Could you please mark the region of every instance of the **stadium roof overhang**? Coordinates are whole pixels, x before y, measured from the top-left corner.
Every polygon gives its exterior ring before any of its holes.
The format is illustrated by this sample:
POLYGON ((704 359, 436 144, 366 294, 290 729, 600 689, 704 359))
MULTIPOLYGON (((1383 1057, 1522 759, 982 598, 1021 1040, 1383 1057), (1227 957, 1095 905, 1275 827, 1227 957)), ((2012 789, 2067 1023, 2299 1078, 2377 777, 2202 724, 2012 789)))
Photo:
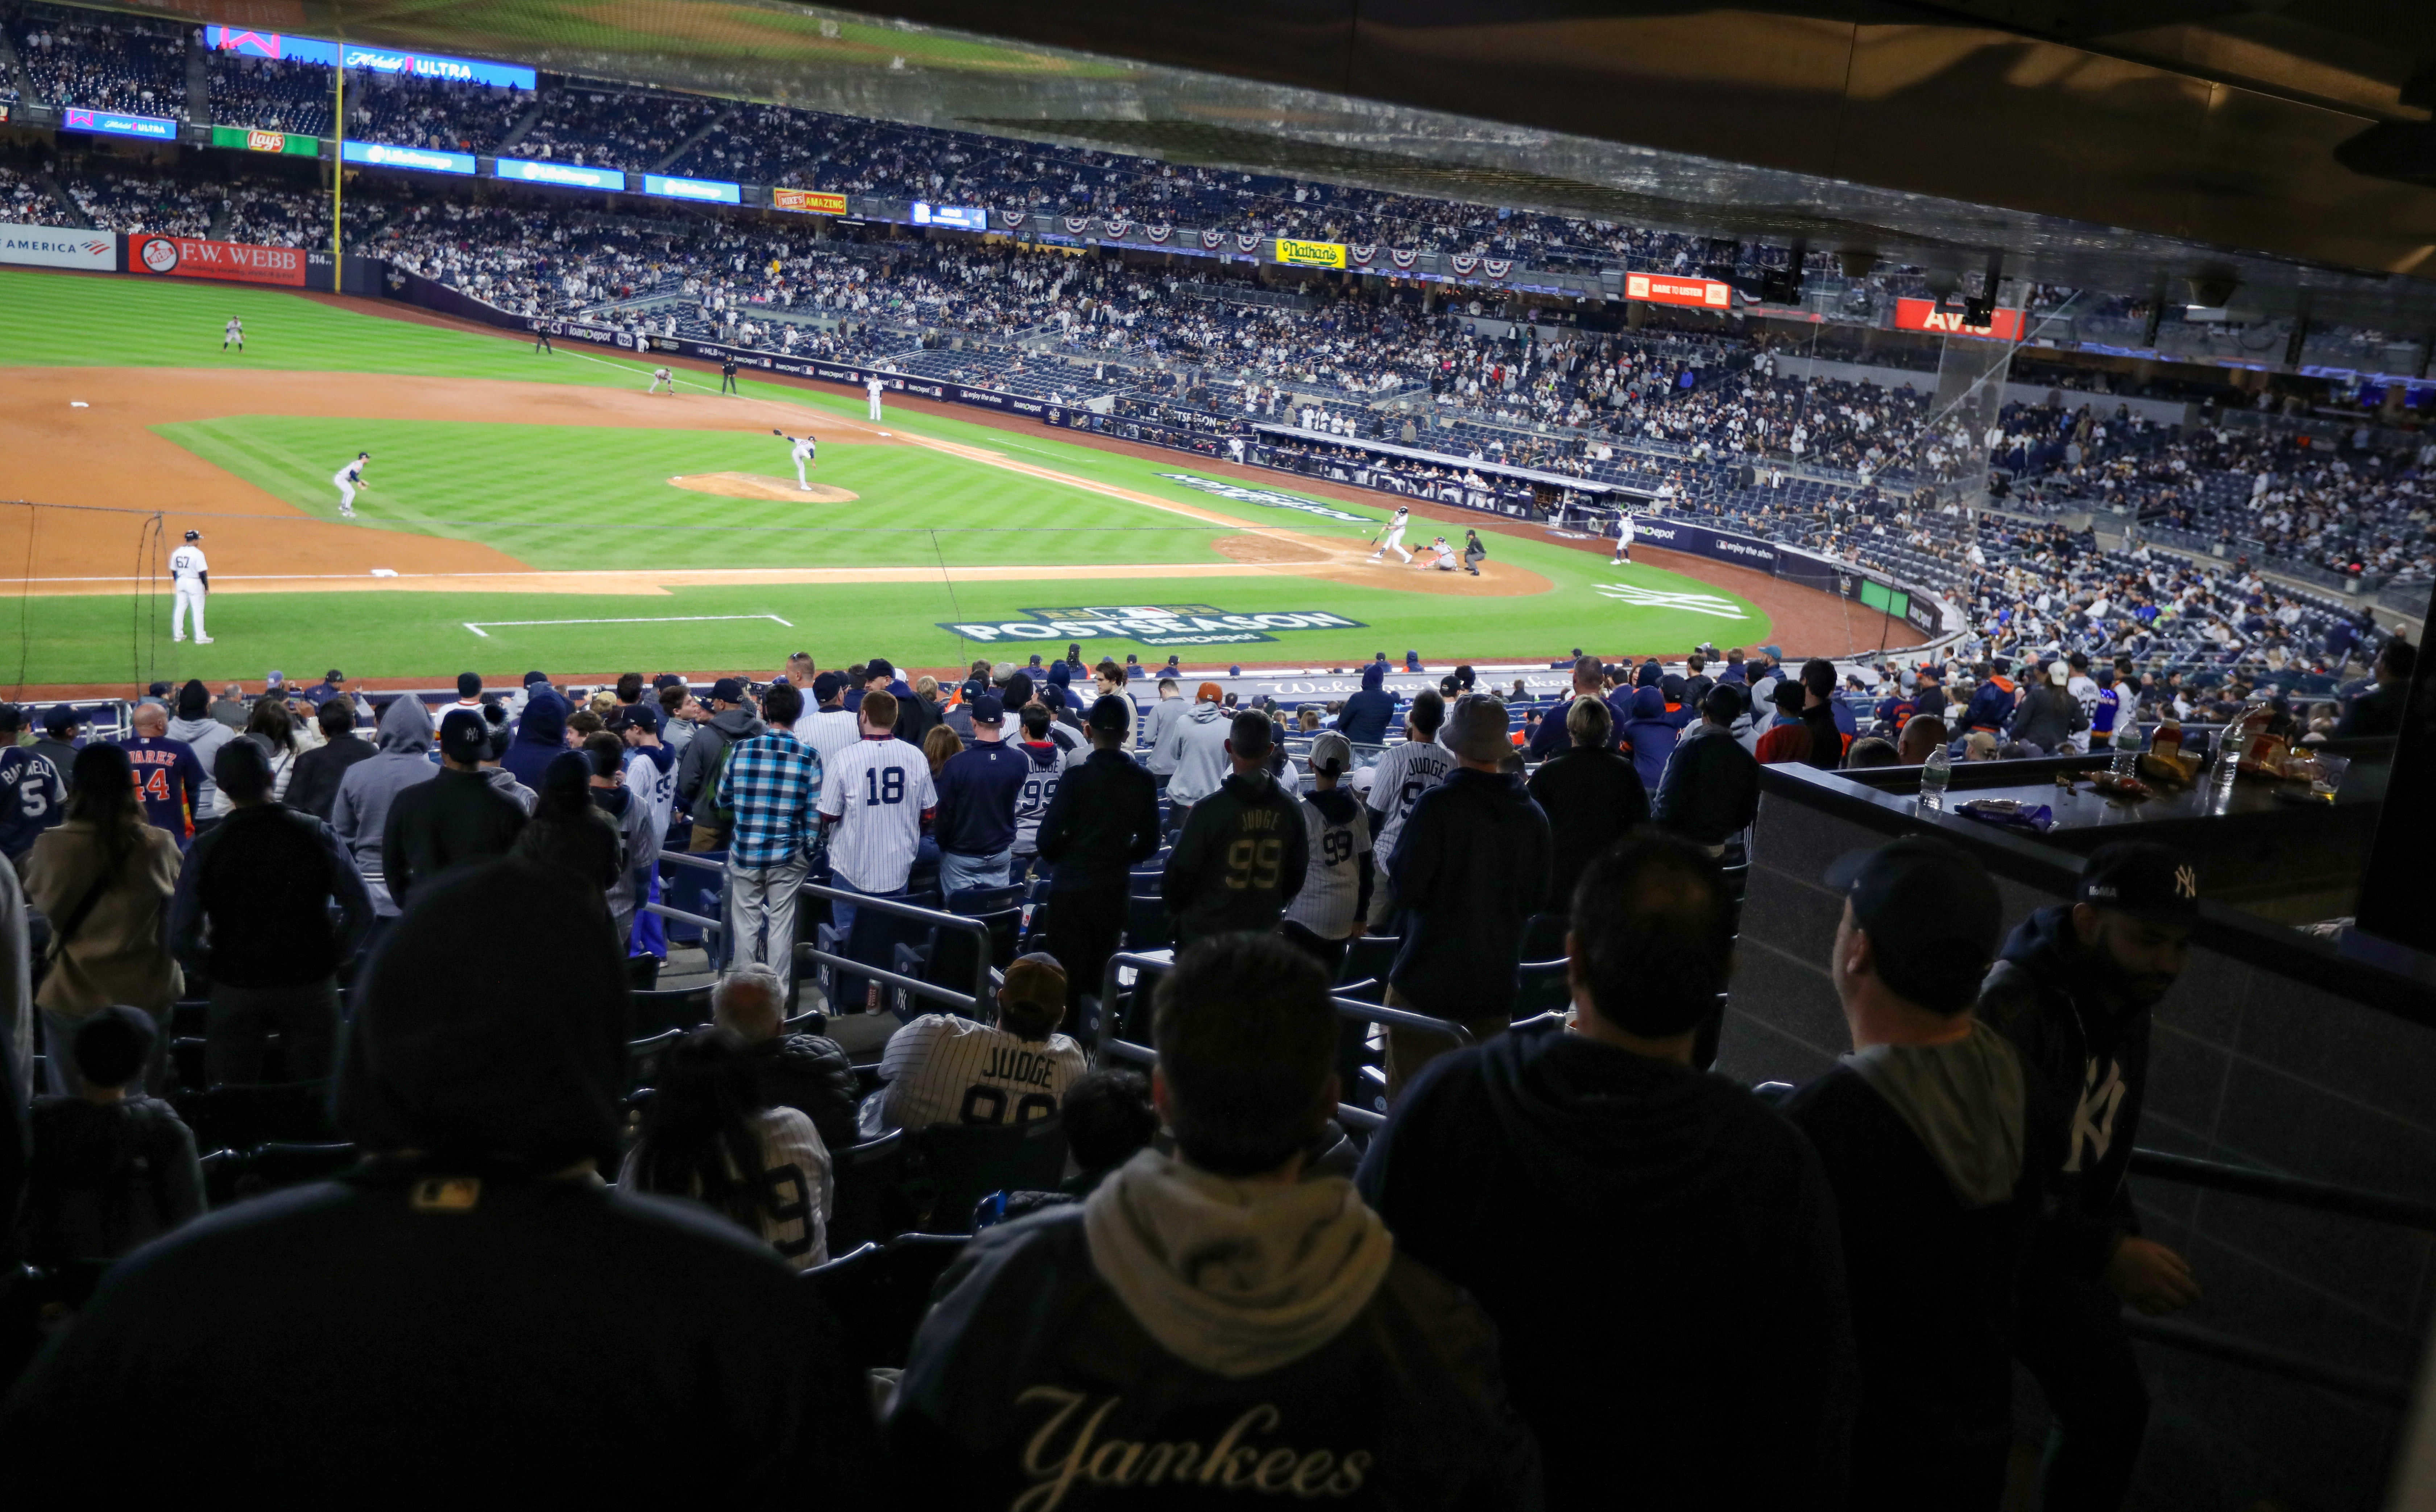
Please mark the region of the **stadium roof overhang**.
POLYGON ((1089 0, 1019 7, 979 0, 896 0, 910 21, 769 0, 486 0, 478 6, 419 0, 157 0, 111 8, 518 61, 546 69, 916 123, 1093 145, 1190 161, 1750 240, 1793 241, 1962 272, 2001 250, 2006 275, 2205 304, 2230 284, 2243 308, 2420 335, 2436 323, 2436 6, 2408 0, 1952 0, 1935 5, 1837 0, 1724 9, 1610 0, 1089 0))

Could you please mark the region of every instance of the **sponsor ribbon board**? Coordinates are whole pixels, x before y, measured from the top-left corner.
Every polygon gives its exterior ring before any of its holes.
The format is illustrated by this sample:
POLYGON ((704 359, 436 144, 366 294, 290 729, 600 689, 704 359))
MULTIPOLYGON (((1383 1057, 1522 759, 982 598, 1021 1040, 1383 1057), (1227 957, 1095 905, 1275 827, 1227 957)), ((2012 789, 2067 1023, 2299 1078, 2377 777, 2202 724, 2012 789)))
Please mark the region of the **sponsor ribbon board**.
POLYGON ((165 276, 301 287, 305 283, 306 253, 304 250, 139 234, 129 238, 129 269, 165 276))
POLYGON ((1362 623, 1330 612, 1311 610, 1235 614, 1206 604, 1088 606, 1026 609, 1027 619, 998 622, 941 622, 940 627, 969 640, 988 644, 1028 641, 1118 639, 1152 647, 1227 645, 1276 641, 1279 633, 1300 630, 1367 628, 1362 623))
POLYGON ((833 216, 844 216, 847 212, 847 197, 843 194, 812 191, 790 188, 772 188, 771 200, 774 208, 790 212, 833 216))
POLYGON ((1280 265, 1342 269, 1348 266, 1348 248, 1343 244, 1300 240, 1279 237, 1275 242, 1275 259, 1280 265))

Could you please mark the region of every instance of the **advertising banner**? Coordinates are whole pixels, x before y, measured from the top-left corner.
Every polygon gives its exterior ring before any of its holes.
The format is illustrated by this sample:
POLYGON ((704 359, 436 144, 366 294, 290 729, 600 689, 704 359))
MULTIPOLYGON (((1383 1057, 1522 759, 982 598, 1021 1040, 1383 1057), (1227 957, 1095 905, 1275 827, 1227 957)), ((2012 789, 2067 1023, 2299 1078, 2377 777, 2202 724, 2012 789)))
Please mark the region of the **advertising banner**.
POLYGON ((735 182, 646 173, 643 180, 643 191, 645 195, 699 201, 737 204, 741 200, 740 185, 735 182))
POLYGON ((314 136, 272 130, 216 125, 211 128, 211 145, 215 147, 260 152, 319 156, 322 139, 314 136))
MULTIPOLYGON (((536 87, 537 73, 531 68, 353 43, 343 45, 346 68, 452 81, 502 85, 531 91, 536 87)), ((335 67, 340 62, 341 45, 329 41, 260 30, 214 25, 204 27, 207 49, 335 67)))
POLYGON ((303 250, 139 234, 129 237, 129 270, 166 276, 278 285, 302 288, 305 284, 305 253, 303 250))
POLYGON ((988 231, 988 211, 983 208, 939 205, 915 200, 911 207, 911 222, 916 225, 936 225, 973 231, 988 231))
POLYGON ((623 192, 626 174, 621 169, 585 166, 550 161, 515 159, 501 157, 495 161, 495 178, 579 188, 623 192))
POLYGON ((1729 311, 1731 307, 1731 286, 1713 280, 1645 273, 1628 272, 1625 280, 1625 297, 1631 300, 1729 311))
POLYGON ((1992 312, 1991 325, 1966 326, 1961 308, 1943 309, 1932 299, 1902 298, 1897 301, 1896 324, 1900 329, 2013 341, 2022 340, 2024 326, 2024 311, 1998 308, 1992 312))
POLYGON ((341 158, 346 163, 392 168, 473 176, 477 171, 477 160, 472 154, 350 140, 341 145, 341 158))
POLYGON ((117 239, 115 234, 8 223, 0 225, 0 263, 18 265, 74 269, 99 271, 114 271, 117 267, 117 239))
POLYGON ((799 213, 844 216, 848 213, 846 195, 789 188, 772 188, 771 193, 772 208, 799 213))
POLYGON ((178 123, 173 119, 131 114, 70 106, 63 111, 61 128, 66 130, 129 136, 149 140, 172 141, 176 139, 178 123))
POLYGON ((1280 237, 1275 241, 1275 260, 1281 265, 1343 269, 1348 266, 1347 247, 1342 244, 1297 240, 1280 237))
POLYGON ((1176 605, 1088 606, 1025 609, 1027 619, 1000 622, 942 622, 939 628, 976 642, 1122 639, 1155 648, 1274 642, 1281 631, 1367 628, 1360 622, 1319 610, 1236 614, 1205 604, 1176 605))

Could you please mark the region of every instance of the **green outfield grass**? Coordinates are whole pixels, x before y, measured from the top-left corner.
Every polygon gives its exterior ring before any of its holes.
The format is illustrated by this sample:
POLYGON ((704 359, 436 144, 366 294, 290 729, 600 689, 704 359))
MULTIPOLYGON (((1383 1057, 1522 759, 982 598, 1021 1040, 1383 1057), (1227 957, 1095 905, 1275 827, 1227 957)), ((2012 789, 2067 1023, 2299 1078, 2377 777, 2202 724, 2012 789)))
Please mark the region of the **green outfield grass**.
MULTIPOLYGON (((1428 660, 1545 660, 1578 643, 1614 653, 1766 640, 1767 620, 1751 605, 1696 581, 1644 566, 1618 575, 1602 557, 1535 540, 1490 536, 1495 558, 1546 577, 1547 593, 1483 600, 1280 577, 687 588, 662 596, 444 595, 412 591, 215 595, 209 649, 167 644, 165 591, 157 598, 158 635, 130 595, 36 598, 21 609, 26 683, 117 683, 168 675, 258 679, 266 669, 444 680, 458 670, 769 668, 798 648, 829 666, 880 652, 902 664, 942 666, 1025 648, 1014 639, 987 646, 938 626, 1018 620, 1028 609, 1116 604, 1204 605, 1234 615, 1324 610, 1366 628, 1281 631, 1273 642, 1177 649, 1187 661, 1327 665, 1417 647, 1428 660), (1619 602, 1612 586, 1627 578, 1632 588, 1697 601, 1619 602)), ((843 506, 734 499, 670 487, 673 474, 729 471, 791 478, 784 445, 754 432, 656 430, 242 415, 157 428, 201 458, 320 518, 337 515, 329 474, 357 448, 376 457, 358 512, 362 528, 478 539, 539 569, 1215 562, 1217 528, 1075 485, 1089 481, 1185 503, 1254 525, 1337 538, 1369 535, 1389 506, 1316 499, 1279 474, 1259 483, 1358 520, 1227 498, 1169 475, 1206 476, 1189 457, 1125 457, 1036 431, 896 412, 891 429, 966 444, 1061 476, 1045 479, 924 447, 826 445, 816 478, 861 495, 843 506)), ((131 278, 75 277, 0 270, 0 306, 11 334, 0 364, 370 372, 640 388, 645 364, 570 348, 548 358, 509 339, 373 316, 281 292, 131 278), (218 353, 218 324, 233 313, 247 322, 247 355, 218 353)), ((862 397, 746 380, 749 396, 859 418, 862 397)), ((1169 649, 1108 637, 1104 648, 1162 661, 1169 649)), ((280 568, 215 558, 216 573, 244 577, 280 568)))

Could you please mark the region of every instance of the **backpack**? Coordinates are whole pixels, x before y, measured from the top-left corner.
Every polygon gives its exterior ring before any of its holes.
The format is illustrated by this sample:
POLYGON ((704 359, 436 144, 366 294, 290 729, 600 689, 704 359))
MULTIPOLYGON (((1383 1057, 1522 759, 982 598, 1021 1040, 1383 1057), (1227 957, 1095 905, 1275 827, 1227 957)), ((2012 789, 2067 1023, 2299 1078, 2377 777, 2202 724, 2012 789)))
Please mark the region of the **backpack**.
POLYGON ((735 817, 734 807, 718 807, 716 800, 724 766, 737 742, 722 733, 720 752, 711 761, 691 807, 698 822, 705 820, 716 830, 722 833, 732 832, 735 817))

